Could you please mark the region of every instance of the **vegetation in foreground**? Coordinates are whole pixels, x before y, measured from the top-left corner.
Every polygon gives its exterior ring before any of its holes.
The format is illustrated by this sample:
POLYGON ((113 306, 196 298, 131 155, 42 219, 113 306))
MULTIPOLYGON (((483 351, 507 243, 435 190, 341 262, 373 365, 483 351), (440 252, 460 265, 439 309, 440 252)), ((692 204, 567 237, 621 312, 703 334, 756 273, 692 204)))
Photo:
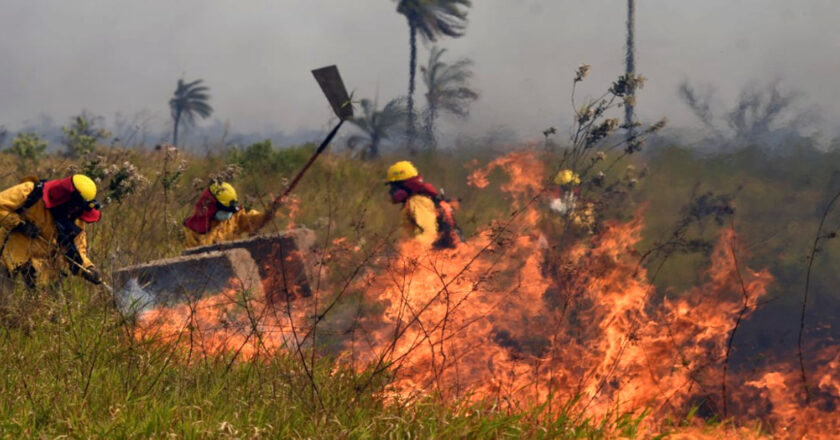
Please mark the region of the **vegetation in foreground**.
POLYGON ((185 365, 166 345, 139 342, 130 336, 130 326, 113 307, 112 298, 103 291, 91 291, 79 283, 69 283, 55 291, 28 292, 18 291, 7 297, 3 306, 3 332, 0 357, 6 366, 0 390, 4 403, 0 409, 0 433, 4 438, 68 436, 78 438, 202 438, 603 438, 618 434, 633 435, 640 419, 625 415, 608 416, 605 420, 581 420, 563 412, 549 414, 544 407, 505 410, 478 404, 443 403, 433 396, 410 402, 401 402, 386 398, 385 377, 380 385, 358 391, 366 373, 358 374, 321 359, 306 373, 293 355, 245 362, 233 362, 230 356, 207 358, 185 365), (307 376, 311 371, 320 387, 315 393, 307 376))
MULTIPOLYGON (((559 412, 549 416, 544 408, 512 408, 441 402, 433 396, 410 402, 393 402, 385 377, 377 386, 357 389, 365 374, 337 368, 328 358, 317 359, 311 371, 319 388, 315 393, 306 372, 293 356, 236 363, 225 357, 184 364, 164 346, 139 342, 131 337, 130 325, 114 307, 110 294, 69 279, 62 286, 33 293, 19 290, 3 296, 1 357, 6 368, 0 395, 3 401, 0 430, 5 437, 68 435, 74 437, 251 437, 352 438, 412 437, 465 438, 609 438, 636 434, 641 418, 617 413, 602 420, 590 420, 559 412)), ((823 153, 806 147, 790 151, 782 162, 754 147, 718 156, 700 156, 678 147, 660 149, 635 166, 648 168, 633 197, 648 203, 644 249, 668 237, 687 199, 707 191, 729 192, 737 209, 735 226, 753 248, 752 266, 769 267, 777 279, 772 299, 745 324, 736 344, 745 348, 735 352, 736 365, 756 364, 753 347, 790 347, 791 333, 782 333, 778 340, 766 340, 762 329, 788 322, 795 325, 802 275, 802 260, 834 180, 835 153, 823 153)), ((104 195, 110 199, 102 222, 91 229, 91 255, 107 273, 115 268, 178 253, 180 222, 209 174, 227 174, 248 196, 246 203, 257 207, 283 188, 284 180, 307 159, 311 145, 280 150, 265 143, 203 159, 165 148, 154 151, 110 150, 73 159, 49 156, 36 163, 40 178, 56 177, 75 169, 101 175, 104 195)), ((391 157, 365 162, 334 154, 319 162, 287 205, 292 215, 278 220, 277 229, 293 223, 314 228, 321 237, 344 237, 361 246, 395 232, 397 212, 387 201, 379 176, 391 157)), ((429 179, 463 200, 458 217, 468 236, 508 210, 503 194, 492 186, 479 191, 464 184, 470 168, 493 157, 492 152, 469 154, 478 162, 461 167, 459 156, 440 153, 419 157, 417 163, 429 179)), ((838 252, 830 243, 816 261, 814 283, 818 307, 809 310, 808 322, 830 325, 839 300, 829 290, 837 275, 829 269, 838 252)), ((667 293, 669 286, 691 285, 708 255, 702 248, 682 249, 664 263, 655 282, 667 293)), ((714 224, 691 224, 691 233, 711 239, 716 231, 714 224)), ((2 177, 3 186, 14 184, 23 174, 13 171, 2 177)), ((5 169, 14 170, 18 159, 4 154, 5 169)), ((683 422, 658 421, 663 433, 683 422)), ((760 426, 742 435, 760 434, 760 426)))

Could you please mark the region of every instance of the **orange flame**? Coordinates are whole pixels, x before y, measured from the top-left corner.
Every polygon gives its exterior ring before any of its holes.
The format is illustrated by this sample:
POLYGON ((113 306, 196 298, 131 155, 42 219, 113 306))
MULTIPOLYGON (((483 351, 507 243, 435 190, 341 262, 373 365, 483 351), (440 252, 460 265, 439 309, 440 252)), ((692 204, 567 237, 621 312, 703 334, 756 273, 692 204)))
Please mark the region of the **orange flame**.
MULTIPOLYGON (((291 346, 296 339, 292 323, 301 317, 301 310, 290 311, 275 305, 276 301, 263 295, 251 296, 248 290, 234 287, 224 292, 171 306, 162 306, 139 314, 135 335, 138 340, 149 340, 174 347, 188 358, 195 354, 200 357, 232 354, 241 359, 251 359, 273 355, 279 351, 291 346)), ((236 282, 232 280, 231 285, 236 286, 236 282)))
MULTIPOLYGON (((804 398, 794 365, 779 362, 757 371, 729 371, 728 366, 732 335, 740 321, 754 312, 773 279, 767 270, 753 271, 741 263, 745 255, 732 228, 722 231, 701 284, 679 295, 658 295, 639 263, 636 251, 643 225, 641 212, 630 223, 604 222, 594 235, 567 234, 570 224, 560 238, 542 230, 540 224, 550 213, 539 206, 547 171, 535 152, 519 151, 499 158, 472 173, 468 181, 479 189, 489 186, 492 170, 501 169, 509 176, 501 188, 509 194, 515 215, 498 221, 455 249, 434 252, 414 241, 399 243, 396 255, 383 256, 356 286, 364 291, 369 307, 382 313, 362 315, 348 332, 341 357, 357 368, 392 374, 392 392, 403 399, 435 392, 448 399, 481 400, 512 410, 545 403, 550 411, 567 408, 582 419, 616 412, 639 414, 645 409, 652 413, 643 428, 657 429, 657 420, 680 418, 696 405, 701 416, 733 417, 736 422, 762 421, 773 432, 797 438, 831 438, 840 432, 835 410, 840 398, 840 355, 823 352, 812 363, 818 366, 811 374, 816 388, 810 404, 804 398)), ((139 335, 175 338, 198 335, 203 354, 238 352, 248 359, 289 347, 304 319, 302 304, 286 315, 268 301, 256 299, 247 308, 241 294, 230 292, 183 305, 151 311, 142 317, 139 335)), ((672 438, 756 438, 759 434, 750 430, 723 425, 712 432, 695 425, 684 428, 672 438)), ((333 244, 342 248, 344 240, 338 239, 333 244)))
POLYGON ((287 215, 288 221, 287 228, 291 229, 296 227, 296 218, 300 211, 300 200, 296 197, 292 196, 288 196, 284 201, 284 205, 287 210, 287 215))
MULTIPOLYGON (((373 336, 366 345, 349 347, 362 368, 389 366, 394 373, 394 389, 404 398, 435 392, 447 398, 487 400, 514 409, 542 402, 559 409, 572 400, 581 417, 604 415, 618 408, 631 413, 647 409, 658 415, 678 417, 695 404, 707 415, 755 417, 780 424, 781 429, 814 429, 804 421, 817 417, 779 388, 779 379, 773 375, 746 385, 768 390, 764 402, 794 416, 783 420, 764 412, 747 410, 742 402, 757 394, 744 388, 745 373, 727 371, 731 335, 739 321, 752 314, 773 278, 767 270, 754 271, 740 264, 743 254, 733 230, 723 230, 702 284, 673 298, 658 298, 634 252, 643 228, 640 214, 629 223, 606 223, 593 238, 551 247, 555 240, 538 232, 541 213, 533 200, 542 190, 544 171, 534 152, 511 153, 474 172, 469 183, 480 188, 489 185, 490 172, 497 167, 506 171, 510 180, 503 185, 519 215, 508 223, 498 223, 453 251, 431 252, 414 243, 403 243, 385 271, 366 287, 369 301, 381 304, 385 312, 360 327, 373 336)), ((836 397, 840 394, 832 375, 838 371, 836 358, 820 376, 820 389, 836 397)), ((834 421, 825 432, 838 432, 834 421)), ((747 435, 737 429, 726 436, 747 435)))

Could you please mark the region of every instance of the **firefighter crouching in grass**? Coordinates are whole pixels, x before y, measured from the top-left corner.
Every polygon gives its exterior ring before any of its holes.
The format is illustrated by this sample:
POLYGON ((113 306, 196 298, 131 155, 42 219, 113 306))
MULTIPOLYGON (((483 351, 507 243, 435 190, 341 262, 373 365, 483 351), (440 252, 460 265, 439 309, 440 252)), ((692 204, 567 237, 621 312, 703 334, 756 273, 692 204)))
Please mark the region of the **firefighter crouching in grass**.
MULTIPOLYGON (((579 286, 573 281, 579 278, 578 273, 581 254, 577 252, 568 252, 574 246, 583 242, 595 232, 596 221, 594 204, 586 200, 582 193, 580 175, 569 169, 563 169, 554 176, 553 183, 556 185, 549 190, 548 209, 544 211, 540 222, 538 244, 543 256, 541 270, 543 275, 556 281, 561 292, 578 292, 579 286)), ((563 300, 557 297, 558 302, 563 300)))
POLYGON ((102 284, 102 278, 86 254, 87 243, 84 224, 97 222, 100 218, 99 204, 95 200, 97 185, 88 177, 80 173, 60 180, 40 181, 34 177, 28 177, 19 184, 0 192, 0 238, 2 245, 0 256, 5 272, 4 277, 13 278, 20 276, 29 289, 56 281, 68 272, 80 276, 94 284, 102 284))
POLYGON ((432 185, 423 181, 422 177, 412 163, 408 161, 400 161, 388 168, 386 178, 392 203, 402 205, 403 228, 416 240, 428 246, 438 249, 455 248, 462 240, 461 233, 454 220, 454 207, 452 203, 444 198, 438 190, 432 185))
POLYGON ((581 237, 591 235, 594 231, 596 223, 594 204, 583 200, 580 175, 569 169, 563 169, 555 175, 553 182, 556 186, 549 190, 548 199, 548 208, 543 214, 540 223, 540 247, 551 252, 564 252, 566 246, 577 241, 581 237))
POLYGON ((585 202, 581 200, 580 178, 578 174, 569 169, 565 169, 558 172, 553 181, 557 186, 554 195, 549 204, 550 210, 566 219, 571 226, 587 232, 591 233, 595 224, 594 205, 589 202, 585 202))
POLYGON ((269 213, 263 213, 256 210, 243 210, 238 201, 237 194, 233 186, 226 182, 213 182, 202 194, 196 203, 193 215, 184 221, 185 231, 185 247, 190 248, 230 241, 256 232, 268 223, 274 216, 274 212, 277 208, 277 200, 273 204, 269 213))

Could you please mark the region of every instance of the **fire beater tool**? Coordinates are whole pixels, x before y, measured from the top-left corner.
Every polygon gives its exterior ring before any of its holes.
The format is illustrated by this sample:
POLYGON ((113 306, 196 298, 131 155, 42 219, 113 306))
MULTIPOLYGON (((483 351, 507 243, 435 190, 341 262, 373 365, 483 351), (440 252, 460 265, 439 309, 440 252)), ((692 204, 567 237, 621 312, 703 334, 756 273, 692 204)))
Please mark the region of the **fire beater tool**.
POLYGON ((319 85, 322 91, 327 98, 335 115, 339 118, 339 121, 330 132, 304 166, 294 177, 280 196, 275 199, 272 204, 269 216, 270 217, 286 196, 296 187, 300 180, 319 156, 327 147, 345 121, 353 117, 353 110, 351 101, 340 75, 338 69, 335 65, 325 67, 313 70, 312 73, 319 85))

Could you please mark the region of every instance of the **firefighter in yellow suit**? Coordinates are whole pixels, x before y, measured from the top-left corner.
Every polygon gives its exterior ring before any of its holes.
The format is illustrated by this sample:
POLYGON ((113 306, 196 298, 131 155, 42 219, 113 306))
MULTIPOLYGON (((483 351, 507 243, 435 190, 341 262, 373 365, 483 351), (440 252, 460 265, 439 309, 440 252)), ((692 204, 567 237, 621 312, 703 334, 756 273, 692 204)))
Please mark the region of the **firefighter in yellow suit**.
POLYGON ((236 239, 256 232, 271 220, 273 214, 263 213, 256 210, 243 210, 239 204, 237 194, 233 186, 226 182, 213 182, 201 195, 195 206, 194 214, 184 221, 185 231, 185 247, 190 248, 219 243, 236 239))
POLYGON ((403 210, 403 228, 417 240, 425 245, 431 246, 437 239, 438 233, 436 211, 434 204, 431 198, 420 195, 413 195, 406 200, 403 210))
POLYGON ((29 287, 47 284, 56 280, 68 271, 81 276, 95 284, 102 283, 101 277, 86 254, 87 244, 84 224, 97 222, 100 218, 99 206, 95 199, 97 186, 90 178, 80 173, 63 179, 44 181, 31 177, 12 187, 0 192, 0 239, 2 246, 0 257, 7 276, 14 277, 20 276, 29 287))
POLYGON ((455 224, 452 205, 447 201, 442 199, 441 195, 433 185, 426 183, 412 163, 408 161, 400 161, 389 167, 386 173, 386 184, 390 186, 391 201, 396 204, 402 204, 402 219, 403 227, 409 235, 422 244, 440 249, 445 248, 454 248, 460 241, 459 230, 455 224))

